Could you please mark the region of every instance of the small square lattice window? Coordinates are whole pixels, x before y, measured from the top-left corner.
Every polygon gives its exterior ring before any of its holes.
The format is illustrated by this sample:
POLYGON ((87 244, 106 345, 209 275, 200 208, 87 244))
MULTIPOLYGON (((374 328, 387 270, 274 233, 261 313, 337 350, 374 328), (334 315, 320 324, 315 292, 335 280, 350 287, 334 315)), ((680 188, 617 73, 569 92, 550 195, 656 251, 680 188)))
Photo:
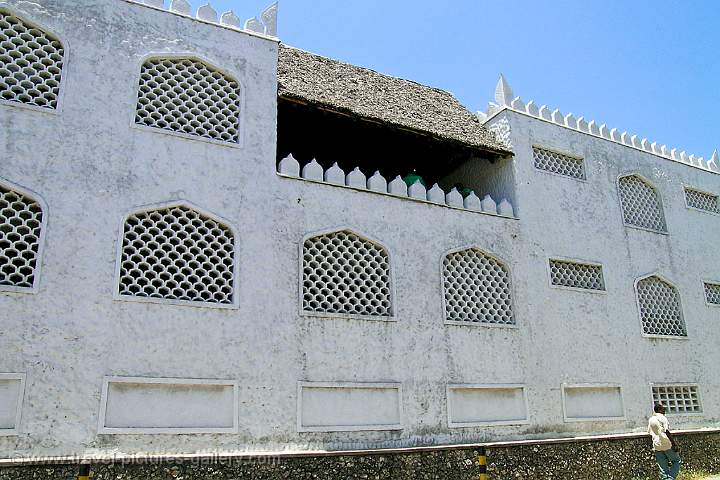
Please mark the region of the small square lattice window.
POLYGON ((146 297, 180 301, 232 304, 234 296, 234 235, 230 228, 186 206, 174 206, 130 215, 124 225, 119 285, 119 294, 125 296, 146 297))
POLYGON ((382 246, 365 239, 350 231, 345 230, 316 236, 306 239, 303 244, 302 267, 302 307, 304 311, 371 316, 390 317, 392 313, 390 262, 388 253, 382 246))
POLYGON ((702 409, 697 386, 693 385, 652 385, 653 402, 662 404, 666 409, 666 413, 671 414, 693 414, 702 413, 702 409))
POLYGON ((57 38, 27 23, 20 18, 0 10, 0 98, 8 101, 31 105, 48 109, 57 109, 64 53, 64 47, 57 38))
POLYGON ((455 322, 484 323, 514 325, 515 321, 512 302, 510 273, 503 263, 477 249, 473 248, 449 254, 443 259, 443 277, 446 321, 455 322))
POLYGON ((715 305, 720 305, 720 284, 715 283, 711 283, 705 282, 704 287, 705 295, 707 303, 715 305))
POLYGON ((583 180, 586 178, 585 173, 584 162, 582 158, 575 157, 533 146, 533 154, 535 167, 539 169, 560 175, 583 180))
POLYGON ((236 144, 239 140, 241 91, 238 82, 230 77, 197 60, 186 58, 172 59, 154 58, 142 63, 135 122, 142 125, 236 144))
POLYGON ((43 215, 42 208, 38 202, 16 191, 0 185, 0 288, 7 287, 32 288, 35 283, 43 215))
POLYGON ((689 188, 685 188, 685 194, 687 206, 693 208, 713 213, 720 213, 720 206, 718 202, 718 196, 710 194, 689 188))
POLYGON ((619 194, 624 220, 626 224, 635 226, 650 230, 661 232, 667 232, 662 204, 658 195, 654 187, 637 175, 628 175, 630 176, 621 177, 618 182, 619 194))
POLYGON ((652 276, 641 279, 637 283, 636 290, 643 330, 643 333, 650 335, 677 336, 682 337, 687 336, 686 329, 681 309, 680 296, 675 287, 656 276, 652 276))
POLYGON ((602 268, 600 265, 585 264, 561 260, 550 259, 550 273, 552 285, 591 290, 605 290, 602 268))

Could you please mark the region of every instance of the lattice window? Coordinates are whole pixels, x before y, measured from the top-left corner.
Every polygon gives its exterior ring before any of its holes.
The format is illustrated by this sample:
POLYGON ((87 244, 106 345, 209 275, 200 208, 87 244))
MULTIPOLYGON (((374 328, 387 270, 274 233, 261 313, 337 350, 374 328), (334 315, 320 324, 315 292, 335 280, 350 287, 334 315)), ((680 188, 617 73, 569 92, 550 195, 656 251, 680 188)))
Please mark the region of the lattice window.
POLYGON ((305 240, 303 246, 302 271, 302 303, 304 311, 388 317, 392 315, 391 280, 389 255, 383 247, 363 238, 348 230, 319 235, 305 240))
POLYGON ((702 409, 697 386, 693 385, 652 385, 653 402, 662 404, 665 408, 667 414, 693 414, 702 413, 702 409))
POLYGON ((687 336, 686 328, 683 318, 679 294, 674 286, 656 276, 651 276, 639 280, 636 287, 641 319, 644 333, 651 335, 678 336, 687 336))
POLYGON ((230 77, 197 60, 186 58, 171 59, 163 58, 154 58, 142 63, 135 122, 142 125, 227 142, 238 143, 240 128, 241 92, 239 83, 230 77))
POLYGON ((690 207, 713 213, 720 213, 720 206, 718 202, 718 196, 710 194, 689 188, 685 188, 686 204, 690 207))
POLYGON ((38 268, 41 231, 43 223, 43 213, 41 205, 33 199, 21 193, 0 184, 0 287, 31 288, 35 285, 36 273, 38 268))
POLYGON ((667 232, 663 208, 659 197, 653 186, 637 175, 629 175, 619 179, 618 185, 624 220, 626 224, 661 232, 667 232))
POLYGON ((602 268, 600 265, 596 265, 573 262, 561 260, 550 259, 550 273, 552 285, 591 290, 605 290, 602 268))
POLYGON ((443 259, 443 276, 446 320, 456 322, 503 324, 515 324, 512 301, 510 273, 503 263, 475 248, 469 249, 449 254, 443 259))
POLYGON ((0 99, 56 110, 58 102, 64 53, 64 48, 58 39, 14 15, 0 10, 0 99))
POLYGON ((533 154, 535 167, 539 169, 560 175, 583 180, 586 178, 585 171, 584 162, 582 158, 575 157, 533 146, 533 154))
POLYGON ((711 283, 705 282, 704 287, 705 295, 707 303, 716 305, 720 305, 720 284, 715 283, 711 283))
POLYGON ((186 206, 174 206, 131 214, 124 223, 119 284, 119 293, 124 296, 146 297, 178 301, 205 302, 221 304, 232 304, 234 296, 234 235, 229 227, 186 206))

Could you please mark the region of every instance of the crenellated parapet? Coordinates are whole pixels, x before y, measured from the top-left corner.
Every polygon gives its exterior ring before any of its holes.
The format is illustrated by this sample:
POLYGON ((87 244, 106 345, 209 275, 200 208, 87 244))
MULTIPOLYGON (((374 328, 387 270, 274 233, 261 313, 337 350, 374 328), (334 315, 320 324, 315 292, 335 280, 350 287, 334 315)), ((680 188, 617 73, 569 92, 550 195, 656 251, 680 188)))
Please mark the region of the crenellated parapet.
POLYGON ((167 0, 124 0, 132 3, 143 4, 154 8, 166 10, 173 13, 197 19, 205 22, 218 24, 233 29, 264 35, 270 37, 277 38, 277 24, 278 2, 272 4, 265 9, 257 16, 248 19, 244 22, 231 10, 221 14, 209 3, 200 6, 193 16, 192 7, 188 0, 170 0, 167 6, 167 0))
POLYGON ((468 210, 497 216, 517 218, 510 200, 504 198, 498 203, 487 193, 481 200, 474 191, 464 196, 454 187, 446 192, 436 183, 428 189, 419 179, 409 185, 399 176, 389 181, 376 170, 372 176, 368 177, 357 167, 347 173, 336 163, 326 170, 314 159, 302 166, 291 154, 279 162, 277 173, 282 176, 366 191, 440 205, 458 209, 468 210))
POLYGON ((499 113, 505 110, 510 110, 564 127, 607 140, 654 155, 696 167, 711 172, 720 173, 720 168, 717 149, 713 152, 709 161, 703 158, 687 152, 678 148, 672 148, 647 138, 609 127, 606 124, 587 119, 582 116, 577 117, 572 113, 563 113, 559 109, 537 104, 532 100, 525 102, 519 96, 515 96, 504 76, 500 74, 495 93, 495 101, 489 103, 487 112, 477 112, 477 116, 481 122, 485 123, 499 113))

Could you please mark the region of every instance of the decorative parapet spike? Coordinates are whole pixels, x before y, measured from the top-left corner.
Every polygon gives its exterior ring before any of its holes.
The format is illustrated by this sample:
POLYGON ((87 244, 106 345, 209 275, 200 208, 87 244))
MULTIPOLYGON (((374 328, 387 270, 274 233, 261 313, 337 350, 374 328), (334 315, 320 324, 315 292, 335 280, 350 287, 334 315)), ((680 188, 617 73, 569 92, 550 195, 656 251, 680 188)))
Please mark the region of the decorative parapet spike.
MULTIPOLYGON (((497 83, 493 102, 489 102, 487 112, 477 112, 477 118, 483 123, 490 121, 494 116, 504 110, 509 110, 517 112, 593 136, 601 138, 660 157, 675 161, 708 171, 720 174, 720 162, 716 151, 709 160, 689 154, 676 148, 671 148, 648 139, 625 131, 620 132, 617 128, 610 128, 593 120, 588 120, 581 116, 576 118, 572 113, 565 114, 558 109, 553 109, 545 105, 538 107, 532 99, 525 104, 519 96, 514 96, 511 88, 505 77, 501 74, 497 83)), ((505 140, 505 126, 497 126, 500 122, 496 122, 489 127, 501 141, 505 140)))
MULTIPOLYGON (((278 3, 275 2, 263 10, 259 17, 254 17, 248 20, 243 24, 238 16, 233 11, 228 11, 222 14, 218 20, 218 11, 209 3, 202 5, 196 12, 194 18, 205 22, 217 24, 234 29, 247 31, 277 38, 277 23, 278 3)), ((191 5, 188 0, 171 0, 167 11, 193 18, 191 5)), ((130 3, 137 3, 147 5, 154 8, 160 9, 164 9, 165 0, 124 0, 130 3)))
POLYGON ((241 28, 241 21, 239 17, 235 15, 233 11, 228 11, 223 13, 220 18, 220 22, 224 25, 231 26, 237 28, 241 28))
POLYGON ((300 176, 300 166, 298 161, 291 154, 286 157, 280 161, 279 166, 279 172, 284 175, 287 175, 296 177, 300 176))
POLYGON ((324 174, 324 182, 339 185, 345 185, 345 172, 340 168, 336 161, 324 174))
POLYGON ((196 18, 209 22, 214 23, 218 23, 218 16, 217 12, 209 3, 198 8, 196 14, 196 18))
POLYGON ((326 172, 321 165, 314 159, 300 168, 299 163, 291 154, 278 162, 277 173, 282 176, 290 178, 296 178, 348 188, 405 198, 414 201, 433 204, 511 218, 516 218, 511 204, 506 198, 500 203, 500 207, 496 208, 494 200, 487 194, 481 202, 476 193, 470 192, 464 199, 460 192, 454 187, 446 194, 436 182, 429 190, 418 178, 409 188, 399 174, 390 183, 377 171, 367 179, 363 172, 357 166, 346 175, 336 162, 326 172))
POLYGON ((186 0, 172 0, 170 4, 170 11, 184 15, 191 16, 191 7, 190 3, 186 0))

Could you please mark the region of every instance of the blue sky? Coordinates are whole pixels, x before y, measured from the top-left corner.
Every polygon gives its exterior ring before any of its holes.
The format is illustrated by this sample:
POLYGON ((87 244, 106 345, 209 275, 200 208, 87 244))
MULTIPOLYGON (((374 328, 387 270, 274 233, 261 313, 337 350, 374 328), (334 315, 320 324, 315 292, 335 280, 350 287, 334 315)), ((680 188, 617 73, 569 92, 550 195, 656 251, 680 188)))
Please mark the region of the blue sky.
MULTIPOLYGON (((450 91, 472 111, 485 108, 492 96, 499 72, 504 73, 516 95, 523 98, 614 127, 707 158, 720 144, 720 37, 717 26, 720 15, 719 0, 675 1, 572 1, 454 0, 450 1, 398 0, 331 1, 327 0, 279 0, 279 36, 283 42, 313 52, 450 91)), ((258 14, 271 0, 211 0, 218 11, 233 9, 242 19, 258 14)), ((191 0, 196 8, 206 0, 191 0)))

